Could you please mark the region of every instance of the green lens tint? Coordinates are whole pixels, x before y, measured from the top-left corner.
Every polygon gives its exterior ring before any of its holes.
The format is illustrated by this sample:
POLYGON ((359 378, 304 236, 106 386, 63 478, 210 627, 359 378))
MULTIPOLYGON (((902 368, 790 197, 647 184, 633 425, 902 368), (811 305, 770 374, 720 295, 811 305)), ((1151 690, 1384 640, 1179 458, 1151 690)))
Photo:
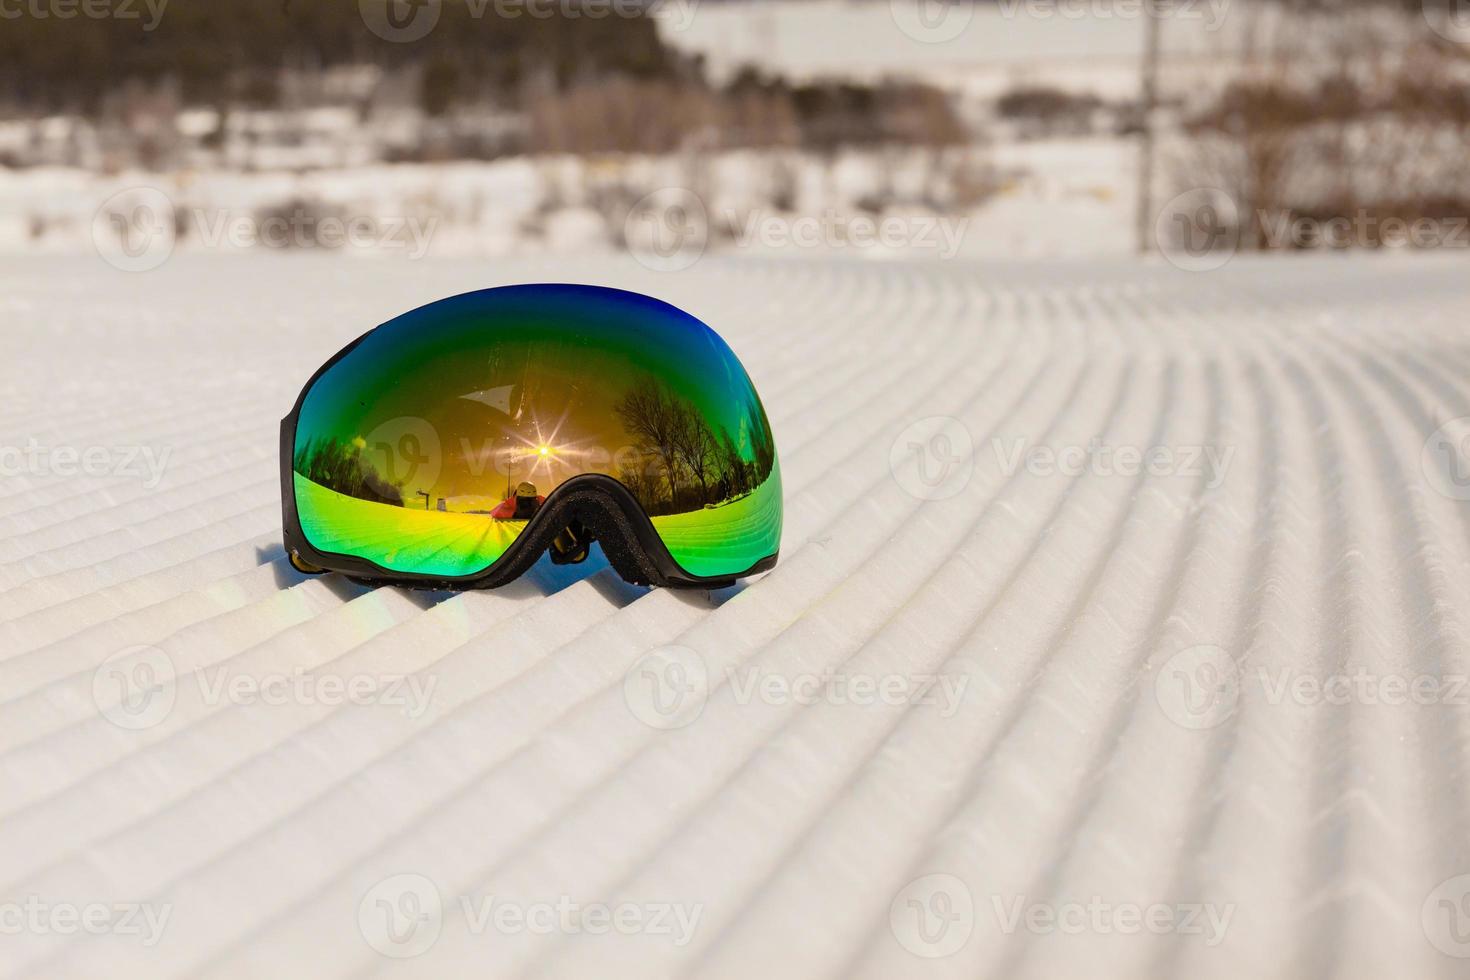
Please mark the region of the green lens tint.
POLYGON ((369 333, 321 374, 304 394, 295 434, 293 464, 296 506, 305 537, 319 552, 363 558, 393 572, 454 577, 479 573, 503 556, 555 488, 573 477, 594 472, 618 479, 639 501, 674 560, 691 576, 736 576, 778 551, 782 520, 781 479, 772 434, 759 398, 738 360, 712 329, 674 307, 639 294, 588 286, 536 285, 508 287, 458 296, 403 315, 369 333))

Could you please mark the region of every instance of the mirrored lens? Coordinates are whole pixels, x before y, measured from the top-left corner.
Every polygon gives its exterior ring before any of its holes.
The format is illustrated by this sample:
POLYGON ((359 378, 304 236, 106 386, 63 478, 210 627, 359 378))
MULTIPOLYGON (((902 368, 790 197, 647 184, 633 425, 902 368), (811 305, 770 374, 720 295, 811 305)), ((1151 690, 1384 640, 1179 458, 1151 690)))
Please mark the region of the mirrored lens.
POLYGON ((509 287, 458 296, 403 315, 368 334, 313 381, 301 405, 294 439, 293 476, 297 512, 307 540, 320 552, 364 558, 390 571, 450 577, 479 573, 502 556, 557 487, 576 476, 597 472, 617 479, 637 498, 675 561, 691 576, 735 576, 778 551, 782 512, 779 467, 770 426, 755 390, 734 354, 711 329, 673 306, 638 294, 589 286, 539 285, 509 287))

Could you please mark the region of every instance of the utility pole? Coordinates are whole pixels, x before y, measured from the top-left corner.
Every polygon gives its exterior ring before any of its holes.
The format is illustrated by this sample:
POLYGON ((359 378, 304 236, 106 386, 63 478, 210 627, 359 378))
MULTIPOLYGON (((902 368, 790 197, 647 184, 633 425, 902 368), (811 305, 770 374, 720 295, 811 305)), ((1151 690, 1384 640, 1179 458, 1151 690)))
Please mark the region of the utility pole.
POLYGON ((1137 250, 1141 255, 1151 250, 1154 219, 1152 199, 1155 148, 1154 120, 1156 107, 1160 50, 1160 12, 1156 0, 1144 0, 1145 22, 1145 35, 1141 63, 1141 81, 1140 104, 1141 109, 1139 159, 1135 230, 1137 250))

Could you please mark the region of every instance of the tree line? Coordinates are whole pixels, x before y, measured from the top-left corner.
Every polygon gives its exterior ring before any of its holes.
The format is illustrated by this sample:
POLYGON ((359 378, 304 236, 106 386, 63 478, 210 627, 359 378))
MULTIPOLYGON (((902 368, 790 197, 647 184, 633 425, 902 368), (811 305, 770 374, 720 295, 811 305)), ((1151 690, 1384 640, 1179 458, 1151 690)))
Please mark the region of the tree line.
POLYGON ((682 397, 660 380, 647 376, 635 384, 613 408, 634 441, 640 458, 622 464, 618 476, 649 514, 664 514, 688 511, 742 496, 764 483, 774 468, 776 457, 774 439, 764 413, 753 399, 746 403, 743 420, 749 451, 744 453, 737 437, 723 424, 716 433, 705 416, 690 400, 682 397))
POLYGON ((359 446, 329 438, 312 439, 297 449, 293 459, 293 468, 295 472, 320 485, 339 493, 360 499, 399 506, 405 506, 401 490, 381 475, 359 446))
POLYGON ((425 69, 427 86, 442 97, 475 97, 502 104, 516 101, 524 85, 545 78, 562 87, 577 79, 614 73, 637 77, 663 77, 673 73, 678 60, 660 40, 654 20, 647 17, 498 17, 493 6, 445 0, 435 30, 414 44, 391 43, 369 30, 356 0, 183 0, 163 6, 155 19, 143 1, 127 5, 136 17, 32 16, 29 6, 13 3, 17 16, 0 17, 0 100, 42 111, 96 112, 125 86, 171 81, 187 104, 275 106, 279 100, 278 81, 282 68, 310 71, 348 65, 373 65, 390 70, 413 66, 425 69))
POLYGON ((723 85, 708 79, 703 62, 664 43, 652 16, 497 17, 495 5, 443 0, 435 30, 414 44, 391 43, 370 31, 355 0, 202 0, 165 4, 154 24, 141 0, 133 5, 142 18, 3 16, 4 0, 0 4, 0 114, 66 112, 102 119, 126 118, 133 103, 158 106, 160 100, 219 109, 301 108, 314 95, 299 82, 338 67, 373 66, 382 72, 371 94, 351 97, 364 115, 379 98, 394 104, 408 93, 430 117, 461 107, 492 107, 521 115, 524 125, 493 139, 458 147, 462 153, 665 153, 714 139, 718 147, 803 147, 830 154, 842 147, 899 144, 950 146, 968 141, 968 132, 946 94, 928 85, 910 81, 797 82, 748 68, 723 85))

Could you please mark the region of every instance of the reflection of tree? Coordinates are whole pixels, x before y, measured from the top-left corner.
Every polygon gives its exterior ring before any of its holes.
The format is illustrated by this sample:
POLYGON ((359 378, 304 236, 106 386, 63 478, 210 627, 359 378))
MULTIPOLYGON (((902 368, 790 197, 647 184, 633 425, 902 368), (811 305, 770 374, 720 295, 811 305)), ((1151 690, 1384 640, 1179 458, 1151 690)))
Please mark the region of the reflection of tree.
POLYGON ((709 478, 718 464, 716 455, 717 443, 714 435, 704 416, 691 405, 684 404, 680 413, 675 435, 675 446, 681 460, 699 484, 700 493, 699 506, 709 503, 709 478))
POLYGON ((720 475, 725 497, 738 497, 750 491, 754 484, 754 464, 743 459, 740 454, 738 445, 727 428, 721 427, 718 447, 720 475))
POLYGON ((747 404, 747 433, 751 446, 755 464, 754 485, 759 485, 767 479, 774 468, 776 456, 774 438, 767 419, 759 404, 752 398, 747 404))
POLYGON ((666 385, 651 377, 643 377, 613 408, 628 431, 635 439, 640 453, 653 456, 662 462, 669 487, 669 503, 678 500, 677 470, 679 463, 677 444, 682 417, 685 411, 678 397, 666 385))
POLYGON ((360 499, 389 504, 403 507, 403 497, 400 489, 381 476, 371 462, 365 458, 359 446, 330 439, 312 439, 299 448, 293 460, 293 467, 296 472, 318 484, 340 493, 360 499))
POLYGON ((628 489, 643 508, 650 513, 656 513, 659 504, 661 487, 659 479, 649 473, 647 465, 639 462, 625 462, 620 466, 618 476, 621 483, 628 489))
POLYGON ((644 377, 613 408, 635 441, 641 460, 622 465, 618 476, 650 514, 682 512, 744 495, 765 481, 774 467, 775 449, 770 427, 756 400, 748 401, 739 441, 723 426, 717 435, 698 407, 655 378, 644 377))

